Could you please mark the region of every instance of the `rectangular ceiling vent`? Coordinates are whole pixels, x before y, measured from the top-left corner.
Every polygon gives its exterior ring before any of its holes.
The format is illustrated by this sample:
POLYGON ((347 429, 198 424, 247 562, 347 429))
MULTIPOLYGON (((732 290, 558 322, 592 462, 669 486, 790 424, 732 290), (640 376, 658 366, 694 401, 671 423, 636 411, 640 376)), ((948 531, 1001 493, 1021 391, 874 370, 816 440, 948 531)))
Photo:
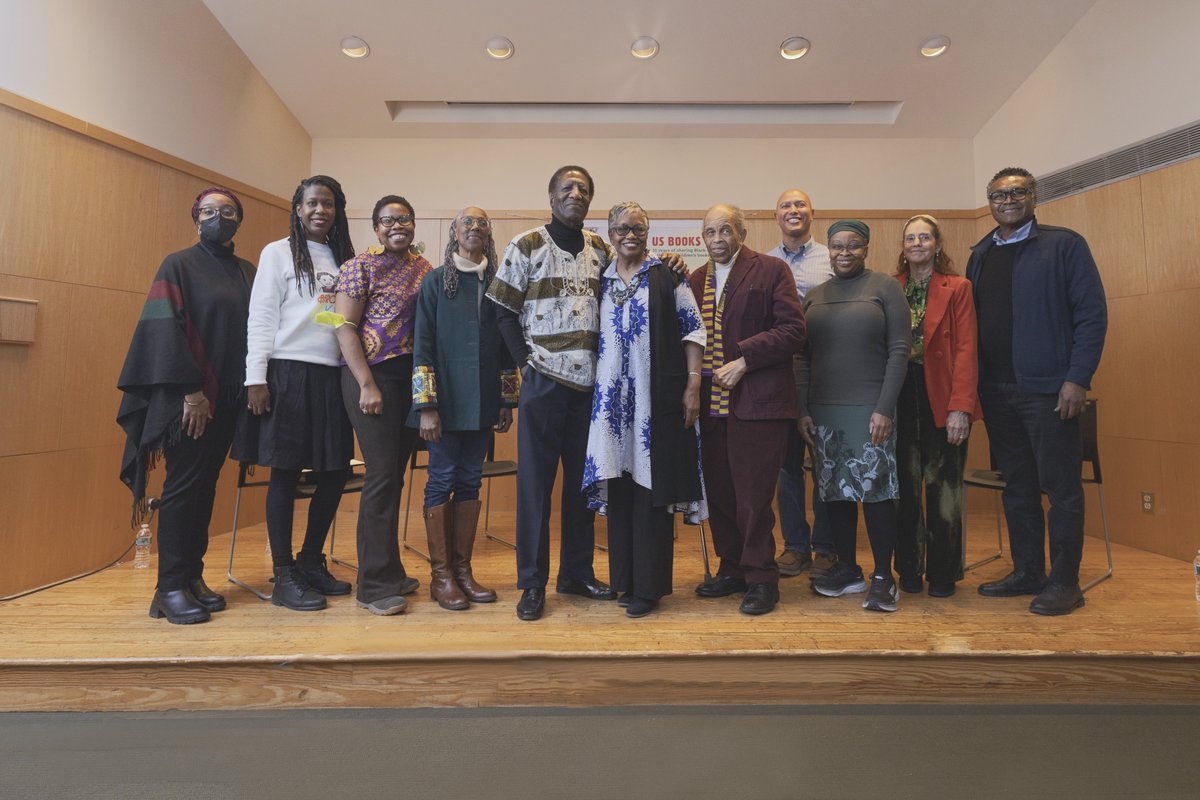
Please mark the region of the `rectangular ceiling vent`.
POLYGON ((1200 155, 1200 121, 1143 141, 1130 146, 1056 172, 1037 177, 1038 203, 1044 203, 1161 168, 1200 155))

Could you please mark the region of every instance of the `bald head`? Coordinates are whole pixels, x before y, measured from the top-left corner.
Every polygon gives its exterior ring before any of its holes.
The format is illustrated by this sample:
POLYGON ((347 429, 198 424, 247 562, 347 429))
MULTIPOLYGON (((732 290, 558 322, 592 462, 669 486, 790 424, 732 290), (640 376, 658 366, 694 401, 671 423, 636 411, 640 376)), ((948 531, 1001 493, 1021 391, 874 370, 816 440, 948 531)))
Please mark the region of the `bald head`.
POLYGON ((805 192, 797 189, 788 189, 779 196, 776 206, 776 218, 785 244, 790 249, 795 249, 810 239, 813 210, 811 200, 805 192))

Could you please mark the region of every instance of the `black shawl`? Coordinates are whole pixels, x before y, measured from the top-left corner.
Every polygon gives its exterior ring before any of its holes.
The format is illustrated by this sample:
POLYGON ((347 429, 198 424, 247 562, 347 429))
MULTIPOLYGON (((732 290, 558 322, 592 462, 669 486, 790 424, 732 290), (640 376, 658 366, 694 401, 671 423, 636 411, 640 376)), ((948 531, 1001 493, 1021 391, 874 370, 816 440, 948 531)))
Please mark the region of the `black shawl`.
POLYGON ((252 264, 233 255, 233 248, 202 242, 165 258, 149 290, 117 386, 124 393, 116 420, 127 436, 119 476, 133 494, 135 523, 144 512, 146 476, 164 450, 180 438, 184 396, 202 389, 215 413, 233 413, 242 394, 249 295, 255 270, 252 264))
POLYGON ((681 337, 674 295, 675 286, 681 279, 663 264, 652 264, 648 270, 651 368, 651 404, 650 445, 652 504, 657 507, 702 499, 698 447, 695 428, 685 428, 682 400, 688 379, 687 359, 681 337))

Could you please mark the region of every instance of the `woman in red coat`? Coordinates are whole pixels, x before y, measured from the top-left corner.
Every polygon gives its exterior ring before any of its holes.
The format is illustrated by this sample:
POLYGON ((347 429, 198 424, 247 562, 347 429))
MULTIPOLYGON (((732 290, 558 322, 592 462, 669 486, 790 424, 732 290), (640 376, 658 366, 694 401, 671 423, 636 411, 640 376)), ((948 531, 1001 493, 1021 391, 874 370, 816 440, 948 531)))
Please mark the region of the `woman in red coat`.
POLYGON ((899 485, 898 540, 895 563, 903 592, 918 593, 923 589, 922 575, 928 579, 930 597, 946 597, 954 594, 956 581, 962 578, 962 489, 970 423, 981 417, 977 394, 978 364, 976 318, 970 282, 956 274, 945 250, 938 221, 930 215, 916 215, 906 222, 896 278, 901 282, 911 310, 913 342, 906 379, 897 403, 897 460, 899 485), (922 512, 921 488, 925 489, 925 506, 922 512))

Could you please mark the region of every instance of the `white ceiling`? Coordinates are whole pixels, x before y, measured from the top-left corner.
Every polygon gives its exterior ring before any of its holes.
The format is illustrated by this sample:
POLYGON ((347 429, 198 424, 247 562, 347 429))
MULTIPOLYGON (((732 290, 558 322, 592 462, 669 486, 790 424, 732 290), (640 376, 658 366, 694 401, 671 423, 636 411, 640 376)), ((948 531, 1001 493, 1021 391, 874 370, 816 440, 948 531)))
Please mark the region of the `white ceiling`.
POLYGON ((1093 4, 1094 0, 619 0, 425 0, 203 0, 312 137, 781 137, 972 137, 1093 4), (517 46, 513 58, 500 62, 485 55, 484 43, 495 34, 509 37, 517 46), (777 50, 788 36, 805 36, 813 49, 799 61, 783 61, 777 50), (921 42, 935 34, 949 35, 954 45, 940 58, 926 59, 917 53, 921 42), (644 34, 660 41, 660 55, 644 62, 629 55, 630 42, 644 34), (371 45, 370 57, 353 61, 340 53, 340 41, 357 34, 371 45), (497 107, 446 108, 445 103, 496 103, 497 107), (527 103, 576 105, 528 108, 527 103), (852 104, 808 108, 793 104, 852 104), (404 109, 393 121, 391 108, 404 109))

